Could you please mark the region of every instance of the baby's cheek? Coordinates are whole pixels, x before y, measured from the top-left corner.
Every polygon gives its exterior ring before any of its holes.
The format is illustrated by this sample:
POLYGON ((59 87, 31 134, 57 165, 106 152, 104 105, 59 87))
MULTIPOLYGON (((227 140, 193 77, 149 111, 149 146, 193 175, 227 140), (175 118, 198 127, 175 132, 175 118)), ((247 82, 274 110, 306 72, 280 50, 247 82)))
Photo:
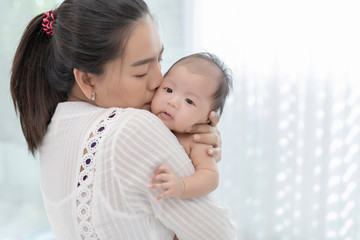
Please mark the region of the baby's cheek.
POLYGON ((177 125, 178 132, 186 132, 187 129, 193 125, 194 124, 192 124, 188 121, 186 120, 188 119, 183 119, 180 121, 178 121, 176 125, 177 125))
POLYGON ((154 98, 151 104, 151 112, 155 114, 158 112, 158 105, 156 99, 154 102, 154 98))

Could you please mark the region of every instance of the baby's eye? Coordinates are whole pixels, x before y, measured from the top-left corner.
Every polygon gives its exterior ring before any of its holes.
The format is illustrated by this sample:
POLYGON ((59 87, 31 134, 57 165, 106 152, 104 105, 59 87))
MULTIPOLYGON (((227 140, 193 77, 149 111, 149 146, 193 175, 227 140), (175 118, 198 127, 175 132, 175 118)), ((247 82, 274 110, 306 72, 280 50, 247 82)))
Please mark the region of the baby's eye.
POLYGON ((170 88, 166 88, 168 87, 165 88, 166 92, 171 93, 174 91, 170 88))
POLYGON ((188 104, 193 105, 194 103, 192 100, 187 98, 187 99, 184 100, 188 103, 188 104))

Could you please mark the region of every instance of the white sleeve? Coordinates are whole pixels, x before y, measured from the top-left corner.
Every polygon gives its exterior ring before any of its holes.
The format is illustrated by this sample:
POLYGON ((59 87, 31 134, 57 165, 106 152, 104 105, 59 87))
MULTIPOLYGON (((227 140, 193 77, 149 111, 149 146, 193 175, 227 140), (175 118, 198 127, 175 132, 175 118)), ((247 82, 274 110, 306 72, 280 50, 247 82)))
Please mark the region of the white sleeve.
MULTIPOLYGON (((182 147, 176 138, 156 116, 146 111, 137 111, 122 128, 117 131, 113 148, 114 152, 114 158, 117 159, 121 170, 120 174, 125 182, 122 186, 128 185, 131 189, 141 195, 145 205, 149 206, 154 216, 158 219, 168 228, 175 232, 179 239, 236 239, 236 232, 234 224, 229 220, 229 209, 217 201, 211 196, 190 199, 168 198, 157 200, 154 198, 159 194, 159 190, 149 189, 150 181, 158 167, 163 164, 169 165, 176 175, 180 177, 188 176, 194 173, 194 168, 190 160, 182 147)), ((139 208, 138 203, 135 207, 139 208)))

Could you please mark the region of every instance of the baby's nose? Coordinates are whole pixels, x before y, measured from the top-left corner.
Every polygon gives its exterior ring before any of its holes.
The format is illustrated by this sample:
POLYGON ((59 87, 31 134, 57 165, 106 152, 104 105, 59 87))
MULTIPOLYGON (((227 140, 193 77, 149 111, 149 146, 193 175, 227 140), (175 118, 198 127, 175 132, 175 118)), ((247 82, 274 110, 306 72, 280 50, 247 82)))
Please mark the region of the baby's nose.
POLYGON ((176 97, 172 97, 174 98, 169 99, 168 104, 173 107, 176 108, 177 108, 179 104, 178 103, 178 99, 176 97))

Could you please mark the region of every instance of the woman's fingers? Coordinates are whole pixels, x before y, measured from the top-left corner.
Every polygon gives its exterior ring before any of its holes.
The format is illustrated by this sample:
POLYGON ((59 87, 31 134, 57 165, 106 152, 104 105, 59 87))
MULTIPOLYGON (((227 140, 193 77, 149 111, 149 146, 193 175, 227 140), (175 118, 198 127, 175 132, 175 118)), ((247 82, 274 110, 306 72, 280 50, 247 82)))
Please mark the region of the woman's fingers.
POLYGON ((209 114, 210 125, 214 127, 216 126, 220 119, 220 115, 216 112, 215 111, 211 111, 209 114))
POLYGON ((220 139, 219 135, 206 133, 201 133, 203 134, 194 134, 194 141, 200 143, 211 145, 215 148, 217 148, 221 146, 221 137, 220 139))
POLYGON ((187 129, 186 132, 189 133, 214 133, 216 132, 216 128, 208 124, 198 124, 191 126, 191 128, 187 129))
POLYGON ((209 148, 207 150, 207 154, 210 156, 212 156, 216 163, 217 162, 221 161, 221 148, 209 148))

